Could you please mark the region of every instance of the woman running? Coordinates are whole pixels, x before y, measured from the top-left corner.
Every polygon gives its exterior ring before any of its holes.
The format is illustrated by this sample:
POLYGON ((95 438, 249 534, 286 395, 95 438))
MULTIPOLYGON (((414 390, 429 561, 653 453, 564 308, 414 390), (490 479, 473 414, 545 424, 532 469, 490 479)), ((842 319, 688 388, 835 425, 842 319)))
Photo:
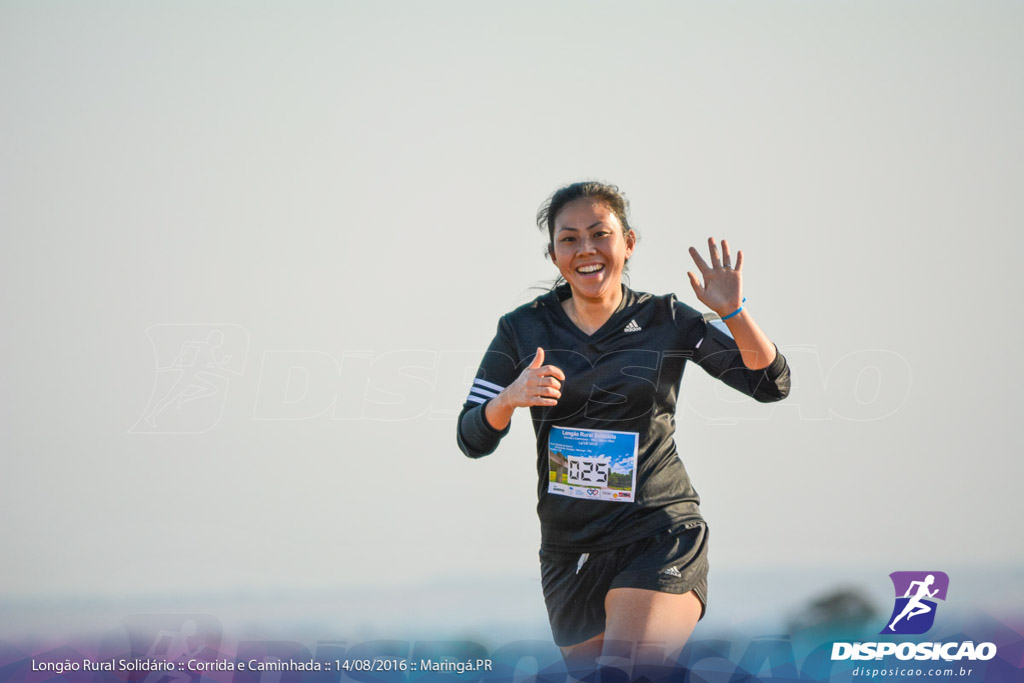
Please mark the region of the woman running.
POLYGON ((540 554, 543 590, 554 638, 571 670, 594 666, 602 655, 655 665, 674 661, 707 606, 707 529, 699 509, 699 498, 683 466, 674 438, 677 395, 686 361, 761 402, 782 400, 789 392, 789 371, 786 361, 743 306, 741 271, 744 253, 733 255, 727 242, 708 239, 709 261, 690 248, 697 271, 687 274, 695 294, 718 317, 699 313, 670 294, 657 296, 625 288, 622 275, 636 246, 636 235, 628 223, 628 202, 615 186, 582 181, 557 190, 538 212, 538 225, 548 236, 548 254, 562 277, 551 291, 501 317, 458 421, 458 444, 473 459, 493 452, 509 429, 514 410, 529 407, 537 441, 538 507, 542 535, 540 554))

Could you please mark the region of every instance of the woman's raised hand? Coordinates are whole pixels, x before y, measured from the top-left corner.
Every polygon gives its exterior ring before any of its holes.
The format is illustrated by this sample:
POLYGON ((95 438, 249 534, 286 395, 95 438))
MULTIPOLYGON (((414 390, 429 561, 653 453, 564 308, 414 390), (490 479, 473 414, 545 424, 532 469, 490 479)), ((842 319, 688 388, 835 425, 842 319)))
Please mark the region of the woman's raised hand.
POLYGON ((701 256, 696 248, 690 247, 689 252, 700 273, 700 277, 691 271, 687 275, 698 299, 721 317, 728 315, 740 307, 743 301, 741 268, 743 260, 742 251, 737 252, 736 263, 732 265, 731 252, 727 241, 722 239, 722 254, 720 258, 718 247, 713 237, 709 237, 708 242, 711 261, 710 267, 701 256))
POLYGON ((505 391, 510 405, 514 407, 545 406, 555 406, 561 395, 560 389, 565 378, 564 374, 558 367, 550 365, 544 365, 544 350, 538 347, 535 357, 531 363, 505 391))

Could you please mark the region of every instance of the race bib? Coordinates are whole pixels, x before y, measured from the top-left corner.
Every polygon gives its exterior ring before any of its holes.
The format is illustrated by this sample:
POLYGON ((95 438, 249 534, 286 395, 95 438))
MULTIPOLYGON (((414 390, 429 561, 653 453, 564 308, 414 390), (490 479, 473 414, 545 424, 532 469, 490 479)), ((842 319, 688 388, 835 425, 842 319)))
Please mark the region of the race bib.
POLYGON ((636 465, 638 446, 638 433, 601 430, 554 427, 550 430, 548 446, 549 468, 549 493, 579 498, 628 503, 633 501, 636 481, 636 465))

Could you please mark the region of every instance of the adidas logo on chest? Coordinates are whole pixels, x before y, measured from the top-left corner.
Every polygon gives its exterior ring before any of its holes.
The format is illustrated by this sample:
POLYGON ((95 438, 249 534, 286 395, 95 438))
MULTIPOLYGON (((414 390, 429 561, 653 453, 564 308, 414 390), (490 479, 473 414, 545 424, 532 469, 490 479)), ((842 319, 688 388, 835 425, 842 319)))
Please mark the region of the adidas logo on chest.
POLYGON ((623 330, 624 333, 632 333, 641 331, 642 328, 638 325, 634 318, 626 326, 623 330))

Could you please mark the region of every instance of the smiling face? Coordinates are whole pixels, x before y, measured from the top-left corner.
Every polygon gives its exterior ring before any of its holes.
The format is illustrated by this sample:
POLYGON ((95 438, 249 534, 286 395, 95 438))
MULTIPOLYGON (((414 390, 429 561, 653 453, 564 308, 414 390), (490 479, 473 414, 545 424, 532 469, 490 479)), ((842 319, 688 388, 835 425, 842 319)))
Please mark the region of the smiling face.
POLYGON ((619 296, 621 289, 621 279, 626 260, 632 255, 635 243, 635 235, 632 230, 625 231, 617 216, 600 200, 582 198, 568 202, 558 213, 554 220, 553 243, 550 249, 551 257, 564 279, 570 284, 574 297, 594 302, 612 300, 619 296))

